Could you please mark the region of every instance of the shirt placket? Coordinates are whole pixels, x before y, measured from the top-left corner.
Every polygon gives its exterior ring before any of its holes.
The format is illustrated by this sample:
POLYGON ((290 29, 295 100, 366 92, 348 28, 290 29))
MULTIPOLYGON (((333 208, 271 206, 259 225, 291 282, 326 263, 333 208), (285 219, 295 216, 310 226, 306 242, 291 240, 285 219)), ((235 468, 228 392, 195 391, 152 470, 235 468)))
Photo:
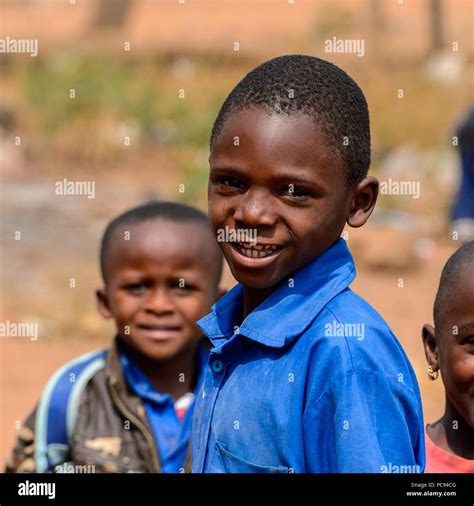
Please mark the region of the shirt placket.
POLYGON ((202 460, 199 464, 196 472, 202 473, 205 466, 208 451, 207 446, 209 440, 211 423, 218 394, 225 377, 226 367, 223 356, 221 352, 211 352, 209 356, 209 366, 206 371, 204 383, 200 393, 201 413, 203 413, 205 418, 202 419, 200 433, 198 454, 202 456, 202 460), (206 451, 202 452, 203 448, 206 451))
POLYGON ((216 404, 218 395, 230 366, 237 356, 239 350, 243 351, 241 336, 236 334, 231 337, 217 350, 210 352, 208 366, 206 372, 203 387, 200 393, 201 411, 205 416, 201 421, 198 454, 202 456, 202 461, 198 463, 198 466, 195 472, 202 473, 206 466, 211 425, 213 414, 216 404))

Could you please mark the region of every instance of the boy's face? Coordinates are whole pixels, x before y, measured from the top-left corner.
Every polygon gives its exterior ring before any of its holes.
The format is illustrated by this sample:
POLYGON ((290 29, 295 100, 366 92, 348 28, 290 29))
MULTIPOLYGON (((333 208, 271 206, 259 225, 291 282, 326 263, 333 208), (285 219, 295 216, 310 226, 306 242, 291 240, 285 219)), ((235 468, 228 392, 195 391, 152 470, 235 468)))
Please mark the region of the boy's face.
POLYGON ((429 325, 425 325, 423 332, 427 357, 430 364, 436 371, 440 368, 447 397, 467 422, 474 428, 474 269, 466 269, 457 285, 455 294, 443 310, 440 324, 434 329, 429 325), (430 348, 430 338, 432 343, 430 348))
MULTIPOLYGON (((297 269, 307 264, 322 253, 337 240, 349 216, 354 212, 354 192, 348 189, 341 161, 328 150, 325 137, 316 127, 312 119, 305 114, 270 114, 259 107, 231 113, 212 147, 210 158, 210 174, 208 190, 210 220, 217 237, 220 229, 251 230, 257 234, 257 248, 252 248, 250 241, 222 242, 220 246, 235 278, 245 286, 262 289, 271 287, 297 269)), ((376 188, 370 210, 363 221, 367 219, 373 207, 377 193, 376 188)))
POLYGON ((106 286, 97 292, 100 312, 106 317, 115 319, 119 335, 131 347, 149 360, 164 361, 195 348, 202 333, 194 323, 209 312, 217 296, 216 265, 216 255, 211 232, 205 225, 177 223, 157 219, 137 224, 129 225, 125 224, 115 231, 107 254, 106 269, 106 286), (130 240, 124 240, 125 231, 130 231, 130 240))

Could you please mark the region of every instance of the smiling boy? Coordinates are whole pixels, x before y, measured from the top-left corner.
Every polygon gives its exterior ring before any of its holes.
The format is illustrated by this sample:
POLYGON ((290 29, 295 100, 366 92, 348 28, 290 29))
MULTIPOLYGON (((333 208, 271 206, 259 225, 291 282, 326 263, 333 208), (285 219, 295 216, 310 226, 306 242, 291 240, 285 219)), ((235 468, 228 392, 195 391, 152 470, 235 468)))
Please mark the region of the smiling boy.
POLYGON ((252 70, 230 93, 217 116, 210 140, 209 215, 216 238, 222 229, 235 229, 248 234, 249 240, 219 243, 231 270, 239 284, 214 305, 211 313, 197 323, 214 343, 202 391, 197 401, 193 429, 193 472, 384 472, 398 468, 420 473, 424 466, 423 420, 418 385, 410 363, 393 333, 374 309, 348 288, 355 277, 354 263, 341 233, 346 223, 353 228, 363 226, 374 208, 378 190, 378 180, 366 175, 370 164, 370 134, 368 108, 362 91, 346 73, 329 62, 308 56, 296 55, 277 57, 252 70))
POLYGON ((7 472, 156 472, 173 473, 190 471, 190 438, 195 395, 201 386, 208 353, 202 334, 195 322, 209 311, 212 304, 221 293, 219 283, 222 267, 222 257, 211 234, 207 216, 197 209, 175 202, 152 202, 129 210, 111 221, 105 230, 100 249, 100 262, 104 285, 97 291, 98 308, 103 317, 115 320, 116 336, 110 348, 79 357, 62 367, 48 382, 38 405, 19 432, 18 441, 7 464, 7 472))
POLYGON ((435 300, 433 313, 435 326, 424 324, 422 334, 426 357, 429 365, 428 372, 429 378, 434 381, 438 378, 440 371, 445 391, 445 407, 443 416, 435 422, 426 426, 426 446, 427 452, 426 473, 474 473, 474 240, 460 247, 448 260, 443 270, 435 300))

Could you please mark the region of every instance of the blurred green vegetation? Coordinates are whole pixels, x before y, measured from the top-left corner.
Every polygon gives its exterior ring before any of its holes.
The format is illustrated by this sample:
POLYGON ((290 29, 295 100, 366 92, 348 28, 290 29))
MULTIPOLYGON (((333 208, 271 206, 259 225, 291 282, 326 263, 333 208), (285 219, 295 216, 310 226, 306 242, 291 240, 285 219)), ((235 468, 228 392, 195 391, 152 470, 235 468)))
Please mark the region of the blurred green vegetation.
MULTIPOLYGON (((151 67, 145 62, 129 62, 100 55, 88 55, 48 61, 34 60, 32 64, 25 66, 19 74, 20 85, 27 106, 42 119, 38 125, 46 135, 52 135, 69 121, 79 117, 98 118, 106 114, 116 119, 134 119, 144 134, 149 134, 158 121, 174 121, 177 127, 173 142, 200 145, 208 141, 209 133, 209 125, 212 121, 212 116, 218 108, 223 91, 218 98, 214 95, 200 97, 199 103, 179 97, 179 88, 170 90, 171 86, 167 86, 165 73, 166 69, 163 63, 151 67), (70 90, 74 90, 75 97, 70 99, 70 90), (146 66, 148 72, 143 72, 141 65, 146 66), (201 99, 205 99, 204 110, 201 99)), ((192 95, 197 96, 195 83, 193 83, 192 95)), ((189 91, 185 90, 187 96, 189 91)))
POLYGON ((41 129, 45 134, 50 135, 74 118, 85 116, 89 117, 107 112, 121 116, 135 116, 144 126, 148 125, 154 114, 155 102, 149 82, 141 82, 141 89, 131 92, 131 72, 123 62, 99 56, 92 58, 59 58, 55 61, 35 61, 27 67, 21 77, 25 96, 28 103, 42 118, 41 129), (70 98, 70 90, 74 90, 75 97, 70 98))
POLYGON ((351 29, 354 23, 355 14, 353 9, 348 9, 347 6, 333 3, 326 3, 322 9, 314 24, 313 33, 314 37, 321 40, 332 37, 336 34, 342 35, 351 29))
MULTIPOLYGON (((216 115, 227 94, 243 75, 260 62, 249 58, 235 59, 230 62, 217 59, 182 55, 147 54, 130 58, 111 54, 69 51, 61 53, 48 53, 25 64, 10 68, 7 81, 17 92, 19 122, 35 142, 32 157, 38 165, 54 172, 52 165, 62 172, 82 171, 84 167, 126 167, 128 154, 124 149, 124 136, 131 134, 135 150, 134 167, 141 149, 150 157, 158 150, 167 156, 168 164, 186 185, 186 193, 169 196, 192 201, 203 197, 207 180, 207 155, 209 135, 216 115), (75 90, 75 98, 70 98, 70 90, 75 90), (178 156, 181 151, 187 151, 187 156, 178 156)), ((453 124, 473 96, 461 80, 450 84, 428 81, 418 65, 380 66, 373 62, 343 59, 339 62, 337 54, 330 59, 354 76, 367 96, 371 115, 374 171, 385 153, 404 145, 425 149, 438 148, 449 149, 453 124), (404 99, 397 98, 398 89, 404 89, 404 99)), ((327 24, 326 31, 333 32, 335 26, 340 30, 353 23, 346 12, 332 10, 332 15, 320 18, 327 24)), ((318 34, 324 33, 324 27, 318 26, 318 34)))

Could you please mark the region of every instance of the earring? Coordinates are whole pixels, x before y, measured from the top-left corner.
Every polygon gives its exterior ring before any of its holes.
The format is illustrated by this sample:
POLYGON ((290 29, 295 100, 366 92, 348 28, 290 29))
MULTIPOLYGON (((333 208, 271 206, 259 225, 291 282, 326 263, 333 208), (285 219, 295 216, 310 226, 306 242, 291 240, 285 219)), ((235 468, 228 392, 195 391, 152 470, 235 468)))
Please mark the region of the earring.
POLYGON ((430 365, 428 368, 428 376, 430 380, 434 381, 438 378, 439 374, 439 370, 434 371, 432 367, 430 365))

